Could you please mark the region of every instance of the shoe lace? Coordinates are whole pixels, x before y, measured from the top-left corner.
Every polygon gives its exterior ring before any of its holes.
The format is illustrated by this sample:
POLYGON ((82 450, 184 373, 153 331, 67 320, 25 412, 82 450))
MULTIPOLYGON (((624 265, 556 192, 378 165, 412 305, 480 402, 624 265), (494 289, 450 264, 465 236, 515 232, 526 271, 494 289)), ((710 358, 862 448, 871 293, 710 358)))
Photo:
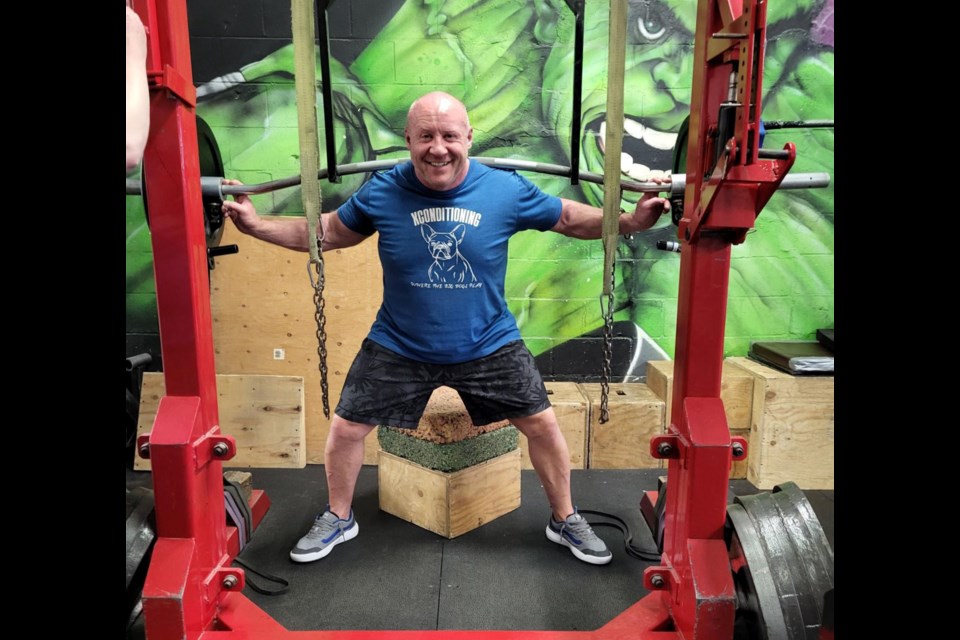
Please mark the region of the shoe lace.
POLYGON ((311 537, 317 537, 324 538, 333 531, 338 528, 336 524, 322 517, 322 515, 316 518, 308 534, 311 537))
POLYGON ((561 528, 561 536, 563 529, 569 529, 574 535, 582 540, 591 541, 598 539, 598 537, 586 520, 581 517, 581 518, 571 522, 564 521, 564 522, 561 528))

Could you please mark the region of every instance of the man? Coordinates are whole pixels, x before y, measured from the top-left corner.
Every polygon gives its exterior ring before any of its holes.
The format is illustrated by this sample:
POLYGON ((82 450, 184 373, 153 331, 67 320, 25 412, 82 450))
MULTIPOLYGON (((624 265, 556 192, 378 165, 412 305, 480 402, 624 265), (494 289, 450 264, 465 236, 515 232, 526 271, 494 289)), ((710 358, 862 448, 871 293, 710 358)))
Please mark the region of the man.
POLYGON ((149 133, 149 93, 146 70, 147 41, 144 27, 138 15, 130 6, 128 1, 126 7, 126 170, 127 174, 138 167, 142 158, 149 133))
MULTIPOLYGON (((504 293, 508 239, 524 229, 549 230, 576 238, 600 238, 603 210, 545 194, 516 172, 490 168, 467 158, 474 136, 464 104, 446 93, 434 92, 419 98, 409 109, 405 133, 410 162, 376 174, 335 212, 322 214, 323 251, 354 246, 377 231, 384 278, 384 298, 376 319, 349 371, 331 423, 325 453, 329 505, 289 554, 293 561, 310 562, 327 556, 337 544, 356 538, 359 528, 352 513, 352 499, 364 454, 363 439, 379 424, 415 429, 432 391, 443 384, 457 390, 476 426, 507 419, 528 438, 531 461, 544 487, 552 512, 545 532, 549 540, 568 547, 577 559, 593 564, 609 564, 612 553, 573 506, 570 488, 569 453, 540 375, 506 303, 504 293)), ((308 251, 307 220, 269 220, 259 217, 247 195, 223 203, 223 211, 243 233, 295 250, 308 251)), ((620 216, 619 231, 624 234, 649 229, 669 207, 668 200, 645 193, 632 214, 620 216)))

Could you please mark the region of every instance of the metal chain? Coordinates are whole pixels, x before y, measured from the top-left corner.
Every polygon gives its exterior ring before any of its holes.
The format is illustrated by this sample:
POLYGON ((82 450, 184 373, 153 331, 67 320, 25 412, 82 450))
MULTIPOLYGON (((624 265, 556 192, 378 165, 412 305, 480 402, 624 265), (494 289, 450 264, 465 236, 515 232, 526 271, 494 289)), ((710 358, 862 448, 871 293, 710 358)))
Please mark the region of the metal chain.
POLYGON ((599 423, 604 424, 609 421, 608 403, 609 391, 609 383, 612 367, 612 343, 613 325, 614 295, 613 284, 614 280, 612 276, 610 293, 605 295, 601 292, 600 301, 602 314, 604 321, 603 344, 603 357, 601 379, 601 392, 600 415, 599 423), (606 297, 606 308, 603 307, 606 297))
POLYGON ((328 373, 324 308, 325 304, 323 296, 324 282, 323 260, 315 261, 311 259, 308 264, 308 273, 314 291, 315 317, 317 328, 316 333, 318 341, 319 368, 321 380, 322 400, 323 410, 325 418, 330 419, 327 373, 328 373), (315 265, 317 277, 315 281, 310 265, 315 265))

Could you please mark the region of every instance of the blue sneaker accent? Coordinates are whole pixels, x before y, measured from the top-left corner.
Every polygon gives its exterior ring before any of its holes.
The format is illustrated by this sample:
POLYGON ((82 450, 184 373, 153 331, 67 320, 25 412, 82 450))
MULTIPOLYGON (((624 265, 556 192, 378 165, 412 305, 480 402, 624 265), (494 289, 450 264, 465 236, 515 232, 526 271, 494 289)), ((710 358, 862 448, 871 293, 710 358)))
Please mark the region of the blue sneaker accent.
POLYGON ((600 565, 608 564, 612 559, 612 554, 603 541, 597 536, 584 517, 575 510, 573 514, 569 516, 563 521, 557 521, 551 516, 545 532, 548 539, 554 542, 568 547, 576 558, 591 564, 600 565))
POLYGON ((561 531, 562 535, 575 545, 580 545, 582 544, 581 540, 577 539, 570 531, 569 529, 561 527, 561 531))
POLYGON ((336 545, 353 539, 358 535, 359 527, 355 520, 352 508, 347 519, 342 519, 330 511, 328 507, 323 513, 317 516, 309 531, 299 540, 290 553, 291 560, 302 563, 318 560, 328 555, 336 545))

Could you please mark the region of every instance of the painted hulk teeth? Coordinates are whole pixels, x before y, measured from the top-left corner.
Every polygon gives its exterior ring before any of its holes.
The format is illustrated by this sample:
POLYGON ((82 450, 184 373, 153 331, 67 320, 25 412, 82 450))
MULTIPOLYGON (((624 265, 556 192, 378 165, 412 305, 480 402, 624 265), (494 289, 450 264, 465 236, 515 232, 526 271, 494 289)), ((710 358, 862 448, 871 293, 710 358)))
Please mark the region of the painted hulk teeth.
MULTIPOLYGON (((659 150, 672 150, 676 143, 677 134, 669 132, 659 131, 646 126, 638 121, 626 118, 624 122, 624 132, 632 138, 641 140, 648 145, 659 150)), ((606 120, 600 124, 599 141, 601 151, 605 150, 606 120)))
MULTIPOLYGON (((672 150, 678 137, 676 133, 658 131, 647 126, 636 120, 625 118, 624 123, 624 130, 625 136, 641 141, 650 147, 659 151, 672 150)), ((653 170, 645 164, 635 163, 633 156, 626 152, 621 152, 620 165, 621 173, 634 180, 642 182, 650 179, 655 175, 662 177, 670 175, 670 171, 653 170)), ((606 120, 600 126, 598 142, 601 152, 605 153, 606 120)))

